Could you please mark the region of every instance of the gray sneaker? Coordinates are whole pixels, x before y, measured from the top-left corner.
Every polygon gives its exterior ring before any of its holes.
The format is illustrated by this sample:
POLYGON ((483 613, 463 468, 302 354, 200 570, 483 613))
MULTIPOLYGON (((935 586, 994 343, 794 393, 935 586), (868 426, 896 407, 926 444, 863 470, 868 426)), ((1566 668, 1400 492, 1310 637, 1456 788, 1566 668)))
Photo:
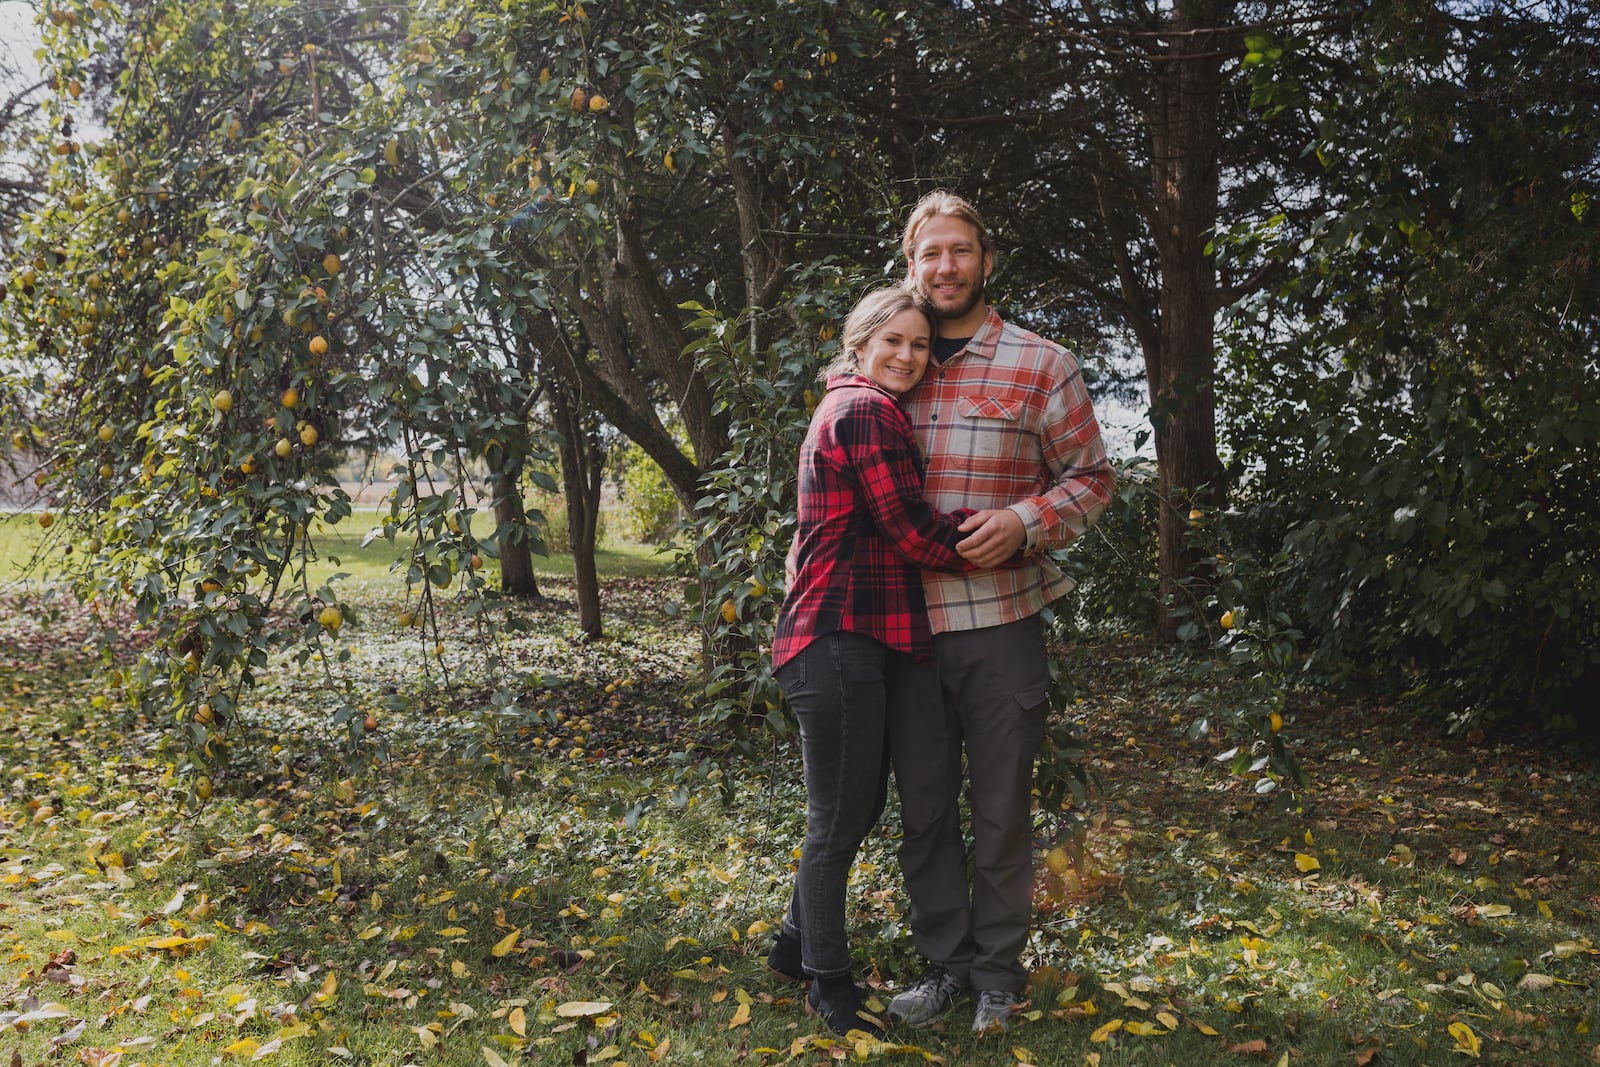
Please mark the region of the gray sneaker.
POLYGON ((1028 1000, 1022 993, 1000 990, 986 989, 975 991, 975 1010, 973 1028, 975 1033, 999 1032, 1007 1029, 1014 1014, 1026 1006, 1028 1000))
POLYGON ((916 980, 904 991, 892 998, 887 1007, 887 1014, 893 1024, 918 1028, 931 1024, 950 1009, 965 990, 964 984, 939 963, 930 963, 916 980))

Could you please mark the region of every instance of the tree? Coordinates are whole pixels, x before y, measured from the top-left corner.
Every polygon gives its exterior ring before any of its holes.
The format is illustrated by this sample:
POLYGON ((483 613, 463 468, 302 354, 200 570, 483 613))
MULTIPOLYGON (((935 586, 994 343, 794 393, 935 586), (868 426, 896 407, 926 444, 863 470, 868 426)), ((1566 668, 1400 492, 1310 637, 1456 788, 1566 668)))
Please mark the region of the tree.
POLYGON ((1142 354, 1159 475, 1160 632, 1170 636, 1189 607, 1182 587, 1205 574, 1187 522, 1192 506, 1215 507, 1228 495, 1218 451, 1214 392, 1217 316, 1225 307, 1270 281, 1271 260, 1238 258, 1219 268, 1212 242, 1221 231, 1253 226, 1286 208, 1284 192, 1305 180, 1299 158, 1312 133, 1300 116, 1275 102, 1281 87, 1263 81, 1254 68, 1290 36, 1330 42, 1320 61, 1334 67, 1345 17, 1338 4, 1254 7, 1230 2, 1180 3, 1160 8, 1140 3, 1066 4, 977 4, 975 21, 965 13, 943 21, 928 11, 923 50, 903 51, 876 97, 896 130, 904 176, 944 175, 979 204, 1001 235, 1002 253, 994 285, 1023 320, 1074 345, 1091 361, 1131 346, 1142 354))
MULTIPOLYGON (((845 211, 839 127, 819 129, 818 113, 838 114, 837 48, 864 55, 879 47, 886 16, 811 2, 776 12, 640 3, 591 15, 581 7, 397 9, 258 2, 217 10, 151 3, 124 22, 110 7, 84 6, 49 39, 53 84, 68 85, 102 48, 124 49, 106 140, 65 151, 50 167, 50 207, 29 221, 27 254, 41 263, 0 327, 29 363, 5 415, 48 451, 44 482, 83 546, 80 591, 108 603, 128 598, 160 637, 136 680, 152 707, 164 710, 195 768, 214 757, 193 707, 226 700, 281 648, 310 652, 337 640, 338 588, 306 581, 316 519, 338 521, 351 509, 332 481, 333 457, 344 447, 396 448, 401 457, 389 515, 376 533, 403 547, 410 616, 442 595, 486 595, 475 557, 503 553, 527 535, 509 495, 540 446, 526 428, 541 383, 523 371, 532 344, 540 368, 555 369, 570 443, 587 439, 596 410, 653 456, 691 508, 702 476, 728 448, 735 415, 692 349, 690 298, 729 303, 728 321, 751 352, 816 318, 789 309, 792 264, 817 258, 807 241, 845 211), (485 466, 498 495, 493 533, 474 532, 471 480, 485 466), (669 409, 689 435, 687 454, 663 427, 669 409), (547 320, 584 345, 557 343, 547 320)), ((596 470, 580 452, 566 465, 591 493, 596 470)), ((336 719, 360 743, 361 728, 349 705, 336 719)), ((829 290, 807 307, 848 297, 829 290)))
POLYGON ((1280 249, 1293 281, 1241 323, 1228 396, 1232 441, 1254 476, 1248 509, 1239 517, 1241 551, 1279 559, 1275 599, 1306 624, 1316 667, 1331 672, 1358 665, 1428 703, 1448 724, 1466 730, 1511 714, 1572 728, 1591 716, 1600 602, 1593 580, 1596 479, 1585 455, 1600 431, 1597 385, 1593 200, 1600 175, 1600 113, 1588 85, 1600 48, 1587 6, 1556 4, 1532 11, 1399 5, 1374 13, 1360 25, 1359 74, 1338 97, 1314 94, 1307 102, 1324 120, 1315 151, 1327 170, 1326 212, 1310 239, 1280 249))

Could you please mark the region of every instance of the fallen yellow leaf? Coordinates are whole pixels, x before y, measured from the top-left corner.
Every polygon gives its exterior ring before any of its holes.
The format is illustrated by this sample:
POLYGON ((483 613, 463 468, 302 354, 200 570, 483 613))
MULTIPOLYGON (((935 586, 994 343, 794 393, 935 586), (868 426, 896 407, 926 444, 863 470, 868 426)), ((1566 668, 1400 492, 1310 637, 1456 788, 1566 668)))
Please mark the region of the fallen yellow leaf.
POLYGON ((1115 1018, 1096 1029, 1090 1036, 1091 1042, 1100 1043, 1105 1041, 1115 1032, 1123 1028, 1124 1022, 1121 1018, 1115 1018))
POLYGON ((514 928, 511 932, 496 943, 491 949, 491 955, 495 957, 504 957, 513 951, 521 933, 520 928, 514 928))
POLYGON ((603 1014, 612 1008, 612 1002, 573 1001, 558 1005, 554 1010, 557 1016, 565 1018, 580 1018, 603 1014))
POLYGON ((1295 855, 1295 864, 1299 871, 1303 873, 1308 873, 1320 870, 1320 861, 1314 857, 1304 853, 1297 852, 1295 855))
POLYGON ((1447 1029, 1455 1042, 1456 1050, 1477 1058, 1481 1053, 1481 1040, 1469 1026, 1463 1022, 1458 1021, 1450 1024, 1447 1029))
POLYGON ((741 1002, 728 1025, 728 1029, 732 1029, 750 1023, 750 1004, 746 1002, 741 1002))

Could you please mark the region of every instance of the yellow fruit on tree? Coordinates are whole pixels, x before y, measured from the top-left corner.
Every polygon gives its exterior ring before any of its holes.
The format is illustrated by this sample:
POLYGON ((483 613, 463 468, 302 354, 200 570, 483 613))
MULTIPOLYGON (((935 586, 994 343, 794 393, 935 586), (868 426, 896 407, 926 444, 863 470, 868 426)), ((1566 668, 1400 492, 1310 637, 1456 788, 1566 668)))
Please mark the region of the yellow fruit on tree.
POLYGON ((111 464, 105 463, 100 466, 98 471, 100 478, 108 479, 112 477, 114 473, 114 469, 111 464))
POLYGON ((313 356, 321 356, 327 353, 329 346, 327 339, 321 335, 317 335, 311 338, 308 347, 313 356))
POLYGON ((606 110, 610 104, 607 98, 600 94, 596 94, 590 98, 588 104, 589 110, 593 112, 601 112, 606 110))
POLYGON ((336 275, 342 266, 340 258, 337 254, 330 252, 322 259, 322 265, 325 272, 330 276, 336 275))
POLYGON ((726 599, 721 606, 721 614, 724 621, 731 624, 737 620, 738 614, 737 604, 731 599, 726 599))
POLYGON ((209 800, 212 796, 214 792, 214 786, 212 780, 207 776, 201 776, 195 781, 194 788, 194 794, 197 799, 203 802, 209 800))
POLYGON ((1191 522, 1199 521, 1204 518, 1204 512, 1198 508, 1193 508, 1189 513, 1188 517, 1191 522))
POLYGON ((396 619, 397 624, 402 628, 409 628, 413 626, 415 621, 415 616, 411 611, 402 610, 397 614, 396 619))
POLYGON ((336 605, 327 605, 318 613, 317 620, 322 627, 330 631, 338 631, 343 624, 343 616, 341 610, 336 605))
POLYGON ((1066 850, 1060 846, 1056 846, 1047 852, 1045 859, 1046 866, 1052 872, 1058 875, 1064 874, 1071 866, 1071 860, 1066 850))
POLYGON ((749 596, 756 598, 763 596, 767 590, 767 586, 758 579, 752 579, 750 583, 749 596))
POLYGON ((39 515, 37 520, 40 527, 48 529, 55 521, 54 516, 48 512, 44 512, 39 515))
POLYGON ((319 435, 317 429, 313 426, 306 424, 299 430, 299 435, 302 445, 308 448, 312 447, 319 441, 319 435))
POLYGON ((297 407, 300 401, 299 391, 293 387, 289 387, 282 392, 281 401, 283 407, 290 409, 297 407))
POLYGON ((1274 710, 1269 717, 1269 725, 1271 732, 1276 733, 1282 730, 1283 723, 1282 715, 1274 710))
POLYGON ((289 439, 283 438, 278 441, 274 447, 274 451, 277 456, 281 458, 288 458, 292 453, 293 445, 289 439))
POLYGON ((1231 609, 1222 615, 1219 621, 1221 627, 1226 630, 1230 630, 1235 627, 1236 621, 1235 614, 1231 609))
POLYGON ((205 724, 211 724, 214 720, 214 712, 211 703, 202 703, 197 709, 195 715, 196 721, 205 724))
POLYGON ((229 390, 224 389, 217 392, 212 398, 211 402, 212 406, 216 411, 225 413, 231 410, 233 403, 233 396, 229 390))
POLYGON ((595 179, 591 178, 586 180, 583 187, 585 194, 592 197, 598 194, 600 190, 600 183, 595 179))

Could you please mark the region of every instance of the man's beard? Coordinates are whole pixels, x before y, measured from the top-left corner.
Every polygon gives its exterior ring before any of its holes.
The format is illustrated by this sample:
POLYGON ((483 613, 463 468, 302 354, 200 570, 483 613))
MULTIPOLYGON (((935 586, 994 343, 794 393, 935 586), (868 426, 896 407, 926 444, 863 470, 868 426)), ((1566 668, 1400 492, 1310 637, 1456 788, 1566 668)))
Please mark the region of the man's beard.
POLYGON ((980 276, 978 282, 968 291, 966 299, 958 306, 947 309, 939 306, 932 296, 929 286, 924 285, 920 287, 923 296, 933 309, 935 320, 960 320, 978 306, 985 296, 987 278, 980 276))

